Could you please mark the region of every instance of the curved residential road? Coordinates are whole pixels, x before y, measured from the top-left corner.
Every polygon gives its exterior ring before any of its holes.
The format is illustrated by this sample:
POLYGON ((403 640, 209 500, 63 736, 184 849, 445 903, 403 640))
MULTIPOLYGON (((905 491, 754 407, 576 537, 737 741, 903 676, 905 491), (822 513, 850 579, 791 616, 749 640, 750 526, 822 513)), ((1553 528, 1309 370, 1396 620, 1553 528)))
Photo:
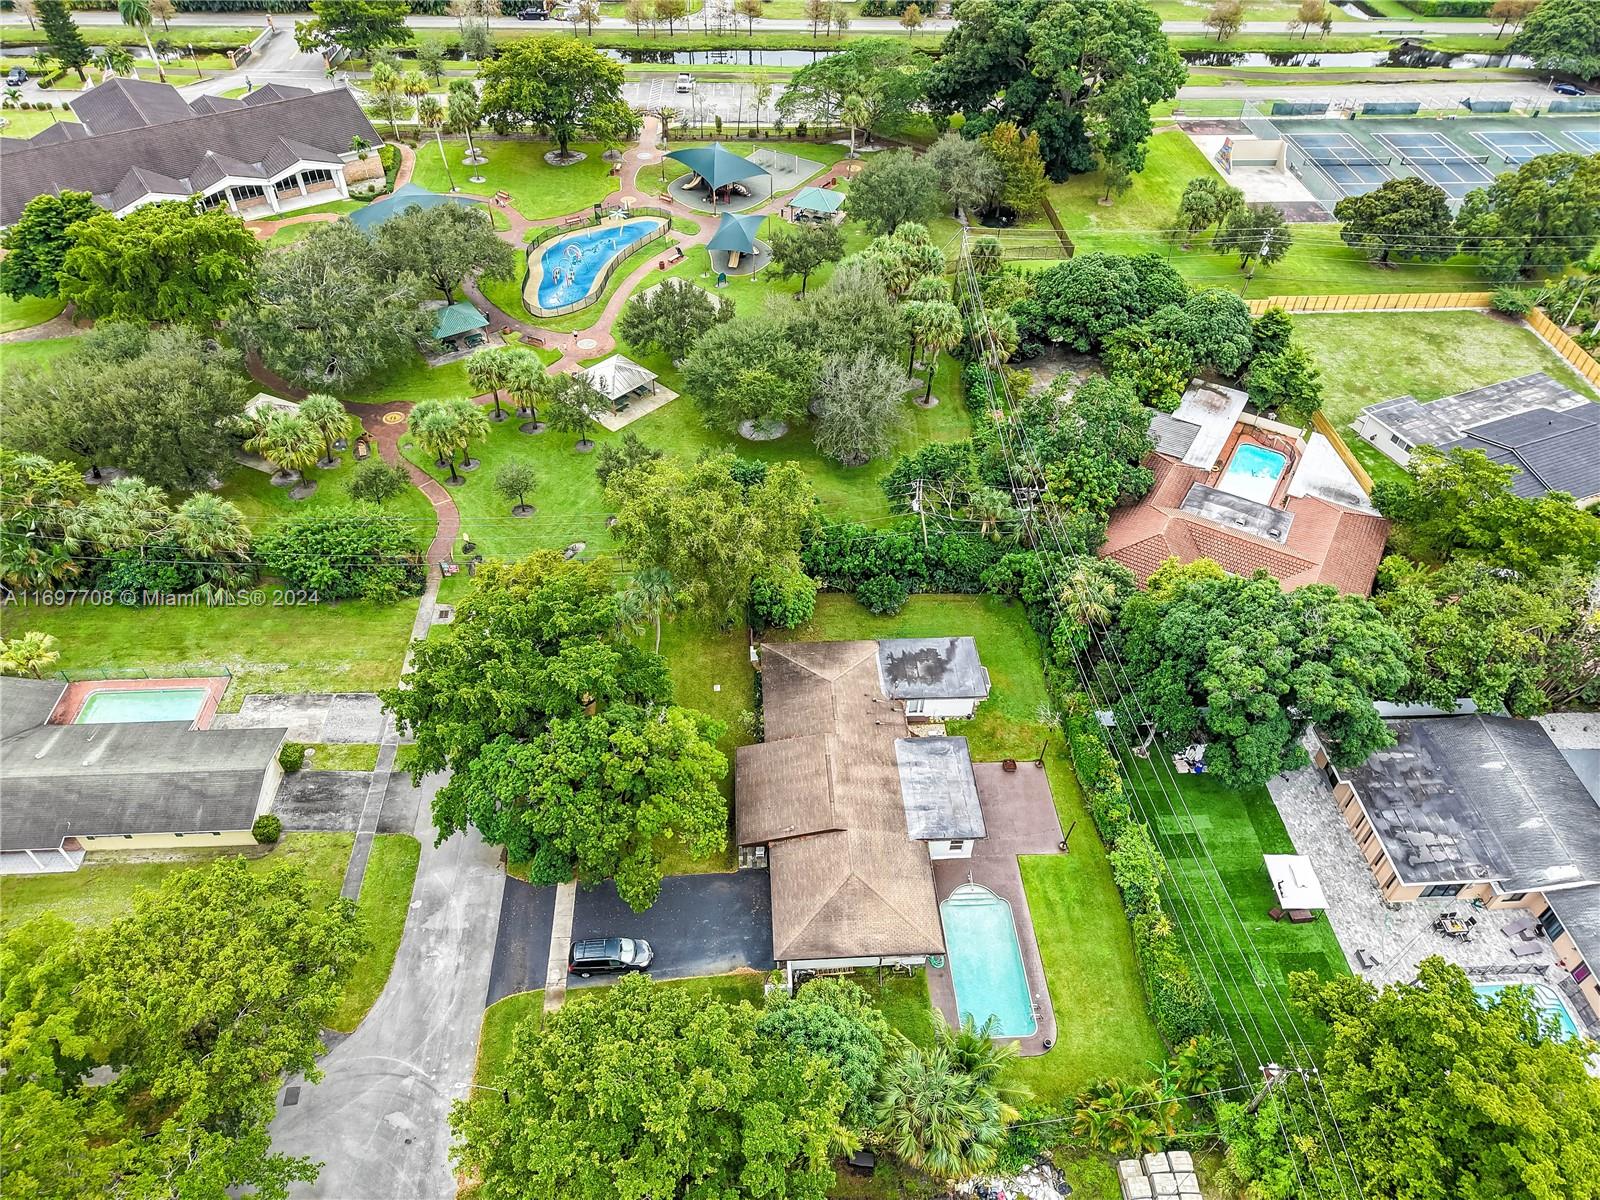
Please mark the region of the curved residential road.
POLYGON ((505 880, 498 866, 499 852, 473 832, 457 834, 435 848, 430 802, 445 776, 425 777, 415 830, 423 848, 403 937, 385 990, 356 1032, 338 1043, 322 1061, 323 1081, 311 1086, 296 1078, 281 1090, 271 1133, 274 1151, 307 1157, 325 1164, 315 1185, 293 1187, 291 1196, 345 1200, 452 1200, 457 1190, 449 1159, 451 1136, 447 1121, 450 1104, 470 1093, 505 880), (284 1105, 296 1087, 295 1104, 284 1105))

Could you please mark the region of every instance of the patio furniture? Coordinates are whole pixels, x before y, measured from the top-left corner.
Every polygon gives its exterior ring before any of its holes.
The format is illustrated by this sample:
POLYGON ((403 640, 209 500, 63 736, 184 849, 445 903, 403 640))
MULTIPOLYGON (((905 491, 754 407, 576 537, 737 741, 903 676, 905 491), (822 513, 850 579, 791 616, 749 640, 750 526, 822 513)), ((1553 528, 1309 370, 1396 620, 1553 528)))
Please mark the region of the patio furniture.
POLYGON ((1536 936, 1537 920, 1530 915, 1508 923, 1502 927, 1502 932, 1507 938, 1536 936))
POLYGON ((1274 906, 1268 910, 1268 916, 1275 922, 1280 921, 1285 917, 1286 911, 1280 907, 1274 906))
POLYGON ((1517 957, 1527 957, 1540 953, 1540 948, 1538 944, 1533 942, 1517 942, 1510 945, 1510 952, 1517 957))
POLYGON ((1358 948, 1356 952, 1356 959, 1359 967, 1364 970, 1369 970, 1381 965, 1381 959, 1364 949, 1358 948))
POLYGON ((1317 921, 1317 914, 1311 910, 1303 909, 1292 909, 1287 913, 1290 924, 1298 924, 1311 923, 1317 921))
POLYGON ((354 458, 358 461, 366 460, 371 454, 370 444, 367 438, 363 435, 356 440, 353 449, 354 458))

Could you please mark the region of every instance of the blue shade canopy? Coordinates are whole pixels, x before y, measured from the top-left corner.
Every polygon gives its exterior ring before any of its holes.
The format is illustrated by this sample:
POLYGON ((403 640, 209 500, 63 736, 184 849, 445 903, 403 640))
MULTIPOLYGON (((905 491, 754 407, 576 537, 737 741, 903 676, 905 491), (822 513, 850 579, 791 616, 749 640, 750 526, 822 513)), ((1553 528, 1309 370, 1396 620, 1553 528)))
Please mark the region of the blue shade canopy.
POLYGON ((486 327, 489 323, 483 313, 469 302, 457 302, 438 310, 434 334, 435 338, 441 340, 486 327))
POLYGON ((838 211, 843 205, 845 197, 842 192, 809 186, 802 189, 789 203, 792 208, 824 214, 831 214, 838 211))
POLYGON ((372 202, 349 214, 349 219, 362 230, 369 232, 393 217, 399 215, 412 206, 431 208, 444 204, 477 205, 483 202, 463 196, 438 194, 409 182, 387 197, 372 202))
POLYGON ((742 215, 724 212, 721 216, 717 230, 708 244, 708 249, 744 254, 753 253, 755 248, 755 237, 766 217, 759 214, 742 215))
POLYGON ((728 150, 719 142, 707 147, 699 147, 670 151, 667 155, 706 180, 711 188, 717 189, 734 182, 769 175, 768 170, 753 162, 728 150))

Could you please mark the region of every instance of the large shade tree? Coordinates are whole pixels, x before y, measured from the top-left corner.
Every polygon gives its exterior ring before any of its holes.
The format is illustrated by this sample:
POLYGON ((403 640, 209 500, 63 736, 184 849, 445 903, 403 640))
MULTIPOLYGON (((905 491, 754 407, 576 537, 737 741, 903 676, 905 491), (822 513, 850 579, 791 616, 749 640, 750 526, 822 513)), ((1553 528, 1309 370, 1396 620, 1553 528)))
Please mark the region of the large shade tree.
POLYGON ((616 335, 630 346, 649 353, 661 352, 674 360, 683 358, 700 338, 716 326, 732 318, 735 306, 690 281, 669 278, 656 287, 634 295, 623 308, 615 327, 616 335))
POLYGON ((1207 769, 1230 787, 1258 786, 1280 771, 1304 765, 1308 758, 1299 737, 1314 722, 1338 765, 1354 766, 1394 740, 1372 702, 1396 698, 1409 681, 1404 643, 1369 600, 1319 584, 1288 591, 1263 571, 1250 578, 1230 576, 1208 559, 1185 565, 1170 561, 1150 578, 1148 590, 1128 598, 1120 612, 1118 641, 1132 698, 1118 704, 1118 720, 1124 729, 1137 729, 1147 719, 1174 745, 1205 739, 1207 769))
POLYGON ((471 275, 480 275, 492 280, 514 280, 519 262, 515 249, 497 235, 486 209, 476 204, 441 204, 431 207, 413 206, 381 223, 376 234, 378 261, 385 272, 396 278, 409 274, 430 282, 448 303, 461 281, 471 275))
POLYGON ((1366 252, 1368 257, 1385 264, 1393 258, 1418 261, 1443 261, 1456 253, 1457 240, 1449 198, 1442 188, 1419 177, 1405 176, 1389 180, 1369 193, 1345 197, 1335 204, 1335 217, 1342 222, 1339 232, 1343 241, 1366 252))
POLYGON ((1600 23, 1589 0, 1544 0, 1527 13, 1525 23, 1512 40, 1511 52, 1530 56, 1538 70, 1566 73, 1584 79, 1600 78, 1600 23))
POLYGON ((355 58, 369 59, 374 57, 374 53, 411 42, 413 35, 407 23, 408 10, 404 7, 380 0, 311 0, 312 20, 297 22, 295 28, 297 43, 303 51, 326 51, 336 46, 348 49, 355 58))
POLYGON ((482 107, 483 118, 499 131, 530 128, 555 140, 561 159, 570 158, 570 143, 580 136, 599 141, 623 141, 637 131, 640 118, 623 102, 621 90, 624 76, 622 66, 583 40, 539 37, 515 41, 485 68, 482 107))
POLYGON ((777 103, 778 110, 789 122, 806 121, 823 127, 842 123, 845 106, 852 98, 859 106, 859 128, 886 135, 900 133, 922 103, 923 75, 929 58, 902 43, 890 38, 862 38, 847 43, 836 52, 818 57, 792 74, 777 103))
POLYGON ((1600 155, 1553 153, 1540 156, 1502 174, 1487 187, 1471 191, 1461 205, 1456 224, 1464 252, 1478 254, 1496 278, 1510 279, 1536 266, 1556 270, 1589 256, 1600 233, 1600 155))
POLYGON ((1135 172, 1143 167, 1144 148, 1151 133, 1150 106, 1174 97, 1187 72, 1163 33, 1158 15, 1138 0, 964 0, 956 6, 957 23, 927 75, 927 100, 937 113, 964 113, 967 133, 980 133, 1005 120, 1039 135, 1046 169, 1053 180, 1094 169, 1100 156, 1116 156, 1135 172))
POLYGON ((853 356, 831 356, 823 362, 817 383, 814 440, 820 454, 848 466, 857 466, 889 454, 906 424, 905 393, 911 382, 896 362, 864 350, 853 356))
POLYGON ((708 425, 729 432, 737 432, 743 423, 768 424, 795 421, 804 415, 811 398, 820 361, 817 352, 792 338, 789 320, 781 314, 759 314, 715 326, 696 342, 683 364, 684 385, 708 425))
POLYGON ((829 1157, 837 1147, 855 1144, 841 1121, 848 1090, 826 1058, 760 1032, 754 1007, 705 1002, 695 994, 635 976, 625 979, 591 1003, 569 1004, 540 1022, 529 1021, 514 1033, 511 1054, 501 1078, 505 1098, 458 1102, 450 1117, 458 1139, 457 1160, 481 1183, 484 1200, 507 1200, 536 1195, 559 1195, 579 1200, 611 1200, 619 1196, 758 1196, 778 1200, 823 1200, 836 1181, 829 1157))
POLYGON ((17 300, 25 296, 53 297, 59 293, 59 276, 68 250, 75 240, 68 230, 77 222, 86 220, 103 212, 94 202, 90 193, 66 190, 58 194, 46 193, 35 197, 26 204, 19 218, 0 234, 0 247, 7 251, 0 261, 0 291, 17 300))

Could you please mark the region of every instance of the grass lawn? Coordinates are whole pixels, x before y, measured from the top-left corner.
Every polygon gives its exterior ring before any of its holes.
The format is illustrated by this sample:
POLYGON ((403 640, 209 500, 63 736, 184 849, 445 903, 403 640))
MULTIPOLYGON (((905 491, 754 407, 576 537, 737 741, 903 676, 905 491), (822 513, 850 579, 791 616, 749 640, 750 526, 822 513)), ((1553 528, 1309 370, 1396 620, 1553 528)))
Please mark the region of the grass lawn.
POLYGON ((372 771, 376 768, 379 746, 372 744, 333 743, 335 744, 310 744, 307 749, 314 752, 305 760, 303 769, 333 771, 372 771))
POLYGON ((63 311, 66 303, 58 297, 25 297, 17 301, 0 293, 0 333, 10 332, 36 326, 52 319, 63 311))
MULTIPOLYGON (((1366 405, 1408 394, 1423 402, 1541 370, 1587 396, 1596 393, 1528 327, 1489 313, 1463 311, 1295 315, 1294 320, 1300 342, 1314 355, 1324 377, 1325 413, 1332 424, 1346 429, 1366 405)), ((1401 468, 1352 432, 1346 432, 1346 442, 1375 478, 1399 478, 1401 468)))
MULTIPOLYGON (((445 139, 453 170, 460 173, 459 184, 475 195, 492 195, 500 189, 509 192, 514 207, 526 218, 539 219, 570 214, 598 202, 619 187, 618 179, 609 175, 610 165, 600 157, 605 147, 594 143, 574 143, 572 148, 589 156, 570 167, 551 167, 542 156, 554 148, 552 143, 479 137, 474 141, 489 161, 476 169, 486 180, 481 184, 466 183, 467 170, 459 163, 466 150, 465 139, 445 139)), ((433 154, 418 152, 413 182, 440 193, 450 190, 445 168, 435 146, 433 154)))
POLYGON ((77 117, 70 111, 57 107, 51 110, 6 109, 0 112, 0 117, 5 123, 0 135, 9 138, 29 138, 59 121, 77 122, 77 117))
POLYGON ((1103 176, 1096 171, 1050 186, 1050 198, 1065 229, 1080 252, 1097 250, 1119 254, 1168 253, 1174 265, 1192 284, 1250 291, 1251 295, 1332 294, 1399 291, 1480 290, 1487 285, 1474 260, 1462 255, 1440 264, 1403 264, 1381 269, 1338 239, 1335 225, 1295 225, 1295 241, 1285 258, 1271 267, 1259 269, 1249 284, 1238 269, 1236 256, 1213 253, 1205 239, 1196 240, 1189 251, 1169 246, 1160 231, 1173 222, 1184 187, 1191 178, 1215 174, 1215 169, 1182 131, 1166 131, 1151 138, 1145 169, 1136 177, 1132 188, 1108 207, 1098 204, 1105 191, 1103 176))
POLYGON ((6 372, 27 366, 46 362, 66 352, 74 345, 75 337, 64 337, 7 343, 0 346, 0 380, 4 379, 6 372))
MULTIPOLYGON (((273 486, 269 475, 255 468, 241 465, 230 472, 218 494, 241 509, 252 529, 258 535, 291 514, 359 503, 351 498, 348 489, 357 467, 353 453, 347 450, 337 455, 342 461, 338 467, 328 470, 309 469, 305 475, 317 484, 317 490, 305 500, 295 501, 289 497, 290 488, 273 486)), ((432 505, 417 487, 409 487, 398 496, 383 503, 380 510, 386 519, 405 521, 423 548, 431 541, 437 522, 432 505)))
MULTIPOLYGON (((496 1087, 511 1050, 513 1032, 525 1020, 530 1018, 542 1024, 543 990, 536 990, 506 997, 488 1008, 484 1013, 475 1073, 475 1084, 496 1087)), ((743 1000, 760 1007, 766 976, 757 972, 743 972, 727 975, 662 982, 656 986, 683 990, 710 1000, 733 1004, 743 1000)), ((591 1002, 605 995, 602 988, 584 988, 567 992, 567 1006, 591 1002)))
POLYGON ((357 962, 346 985, 342 1002, 327 1024, 340 1032, 352 1032, 361 1021, 381 993, 392 968, 409 909, 420 853, 420 843, 409 835, 393 834, 375 836, 357 904, 364 918, 369 948, 357 962))
POLYGON ((1043 1102, 1061 1100, 1101 1077, 1142 1077, 1145 1063, 1162 1057, 1161 1044, 1147 1017, 1126 918, 1060 739, 1043 718, 1046 696, 1037 640, 1020 605, 980 596, 914 596, 895 617, 874 617, 849 596, 819 595, 816 618, 784 638, 802 640, 972 635, 991 678, 992 693, 970 721, 949 723, 949 732, 967 737, 975 760, 991 761, 1010 756, 1032 759, 1046 743, 1046 767, 1063 829, 1077 821, 1070 856, 1027 856, 1020 862, 1060 1033, 1055 1047, 1046 1054, 1019 1061, 1012 1076, 1043 1102))
POLYGON ((389 605, 354 601, 303 606, 130 608, 88 606, 52 607, 7 605, 3 611, 5 637, 36 629, 56 636, 61 657, 55 668, 82 678, 142 671, 156 677, 231 673, 233 679, 219 707, 236 712, 246 694, 261 692, 373 691, 396 684, 416 611, 416 600, 408 597, 389 605))
POLYGON ((375 404, 470 395, 470 390, 466 378, 464 362, 460 360, 437 367, 430 367, 419 352, 401 366, 377 374, 361 385, 340 395, 340 399, 354 402, 375 404))
POLYGON ((1348 973, 1344 955, 1327 919, 1304 925, 1273 922, 1266 913, 1276 902, 1262 855, 1295 853, 1295 847, 1265 787, 1234 791, 1208 776, 1157 774, 1147 765, 1130 779, 1169 867, 1170 911, 1193 947, 1199 973, 1212 990, 1225 1024, 1243 1058, 1263 1055, 1281 1061, 1293 1030, 1309 1045, 1319 1036, 1316 1023, 1295 1016, 1287 1002, 1287 977, 1292 971, 1315 970, 1324 977, 1348 973))

